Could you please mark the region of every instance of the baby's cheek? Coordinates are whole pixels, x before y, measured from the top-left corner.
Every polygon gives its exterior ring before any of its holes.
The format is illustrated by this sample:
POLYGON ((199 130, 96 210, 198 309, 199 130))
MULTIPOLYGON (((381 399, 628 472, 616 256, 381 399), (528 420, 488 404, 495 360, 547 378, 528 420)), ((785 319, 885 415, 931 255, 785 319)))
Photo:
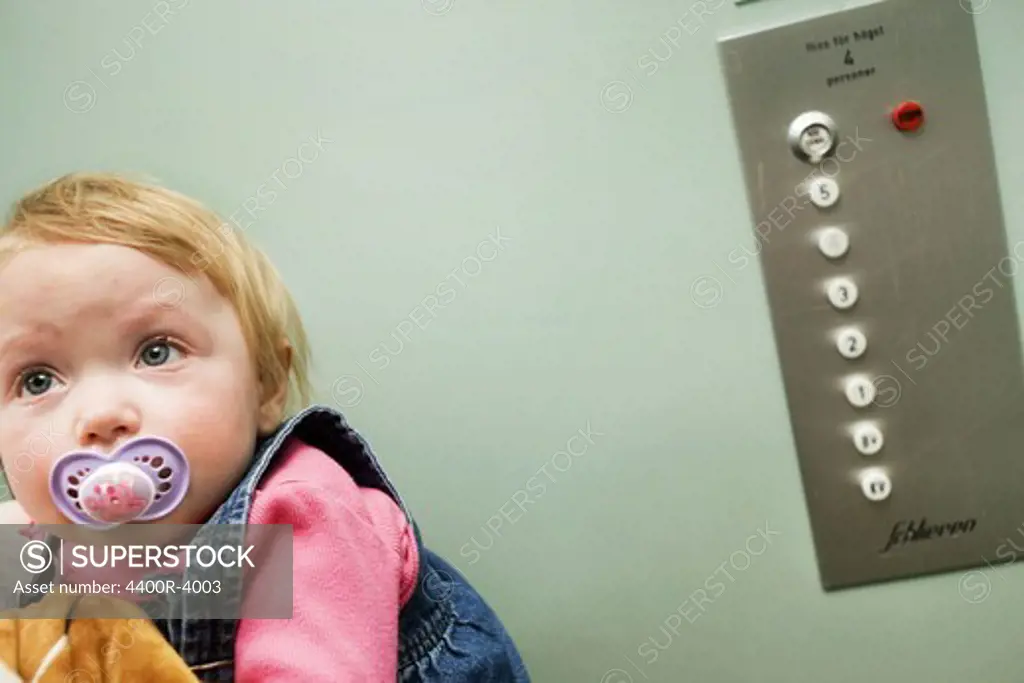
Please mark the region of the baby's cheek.
POLYGON ((176 523, 189 524, 204 523, 208 518, 226 499, 242 476, 250 458, 234 453, 229 455, 226 451, 219 460, 211 462, 200 462, 193 467, 188 493, 180 509, 188 518, 176 523))
POLYGON ((40 524, 58 524, 67 521, 59 512, 50 494, 48 483, 44 474, 34 473, 14 472, 7 474, 11 495, 21 506, 29 517, 40 524))
POLYGON ((222 381, 212 382, 215 388, 204 392, 189 392, 168 416, 169 420, 161 425, 167 430, 165 435, 175 441, 187 457, 190 472, 188 493, 179 508, 162 520, 166 523, 185 524, 203 523, 223 502, 242 476, 252 456, 257 428, 257 419, 252 397, 243 396, 243 385, 216 371, 212 373, 222 381))
POLYGON ((179 444, 188 459, 189 477, 187 494, 176 510, 162 519, 162 523, 179 524, 202 524, 221 505, 244 474, 252 455, 252 444, 237 434, 223 434, 217 443, 204 440, 179 444))
POLYGON ((28 430, 9 427, 0 432, 0 458, 3 464, 4 473, 8 486, 19 501, 24 498, 23 508, 29 500, 49 500, 47 477, 52 464, 59 456, 59 439, 41 430, 28 430))
POLYGON ((53 524, 65 522, 53 501, 49 489, 48 474, 53 463, 58 457, 56 440, 40 436, 37 430, 36 437, 21 439, 8 428, 1 437, 4 449, 0 454, 6 486, 9 497, 14 498, 31 518, 42 524, 53 524))

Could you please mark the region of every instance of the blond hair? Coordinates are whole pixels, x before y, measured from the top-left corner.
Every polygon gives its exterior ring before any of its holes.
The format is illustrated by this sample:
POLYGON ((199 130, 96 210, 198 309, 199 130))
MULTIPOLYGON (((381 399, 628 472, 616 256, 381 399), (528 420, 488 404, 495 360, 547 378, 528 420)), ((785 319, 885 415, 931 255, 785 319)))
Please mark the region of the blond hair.
MULTIPOLYGON (((310 353, 305 331, 296 306, 276 269, 263 252, 247 242, 233 227, 197 201, 169 189, 113 174, 93 173, 72 173, 54 180, 26 194, 14 205, 12 215, 0 231, 0 259, 8 258, 17 250, 29 245, 64 242, 114 244, 134 248, 190 276, 206 275, 220 294, 234 306, 265 398, 286 383, 288 388, 287 412, 292 413, 309 402, 310 390, 308 371, 310 353), (291 345, 290 361, 281 351, 284 339, 291 345)), ((169 282, 162 296, 175 295, 169 282)))

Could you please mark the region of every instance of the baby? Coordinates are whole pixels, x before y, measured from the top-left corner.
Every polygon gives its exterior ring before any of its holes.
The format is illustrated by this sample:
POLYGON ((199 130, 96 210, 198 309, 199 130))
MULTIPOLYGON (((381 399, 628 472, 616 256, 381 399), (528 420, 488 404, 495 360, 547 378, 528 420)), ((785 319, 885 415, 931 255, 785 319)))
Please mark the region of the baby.
MULTIPOLYGON (((55 180, 19 199, 0 237, 0 454, 17 506, 4 509, 2 521, 47 525, 106 521, 115 524, 292 525, 292 619, 210 620, 188 613, 154 621, 199 679, 223 681, 359 681, 528 682, 529 678, 515 646, 488 604, 452 566, 426 548, 408 510, 366 442, 331 408, 309 405, 309 350, 297 308, 272 264, 235 229, 195 201, 167 189, 107 174, 71 174, 55 180), (51 474, 75 482, 90 471, 66 466, 68 452, 106 464, 137 439, 154 437, 167 442, 169 467, 129 506, 116 509, 117 518, 102 517, 94 500, 84 510, 77 489, 51 485, 51 474)), ((285 591, 290 587, 260 584, 258 568, 249 587, 285 591)))

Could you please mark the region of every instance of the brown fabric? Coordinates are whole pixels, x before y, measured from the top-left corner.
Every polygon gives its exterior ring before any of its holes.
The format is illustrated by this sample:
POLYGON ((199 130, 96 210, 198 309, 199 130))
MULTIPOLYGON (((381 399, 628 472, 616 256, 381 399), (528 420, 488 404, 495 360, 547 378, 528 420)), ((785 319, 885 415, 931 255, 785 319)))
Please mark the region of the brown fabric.
POLYGON ((50 666, 40 683, 151 683, 198 683, 198 679, 139 608, 125 601, 103 596, 78 596, 54 594, 29 607, 0 613, 0 659, 26 681, 30 681, 48 652, 67 630, 69 645, 50 666), (67 620, 56 615, 70 615, 67 620))

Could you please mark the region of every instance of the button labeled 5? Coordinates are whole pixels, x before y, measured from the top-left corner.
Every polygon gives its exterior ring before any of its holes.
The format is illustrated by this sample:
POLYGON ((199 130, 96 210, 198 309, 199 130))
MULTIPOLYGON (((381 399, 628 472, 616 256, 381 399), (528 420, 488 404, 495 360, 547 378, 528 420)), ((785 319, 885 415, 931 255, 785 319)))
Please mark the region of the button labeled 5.
POLYGON ((816 206, 820 208, 827 208, 831 207, 837 203, 840 195, 838 183, 834 179, 827 177, 816 177, 807 184, 807 191, 811 202, 816 206))

